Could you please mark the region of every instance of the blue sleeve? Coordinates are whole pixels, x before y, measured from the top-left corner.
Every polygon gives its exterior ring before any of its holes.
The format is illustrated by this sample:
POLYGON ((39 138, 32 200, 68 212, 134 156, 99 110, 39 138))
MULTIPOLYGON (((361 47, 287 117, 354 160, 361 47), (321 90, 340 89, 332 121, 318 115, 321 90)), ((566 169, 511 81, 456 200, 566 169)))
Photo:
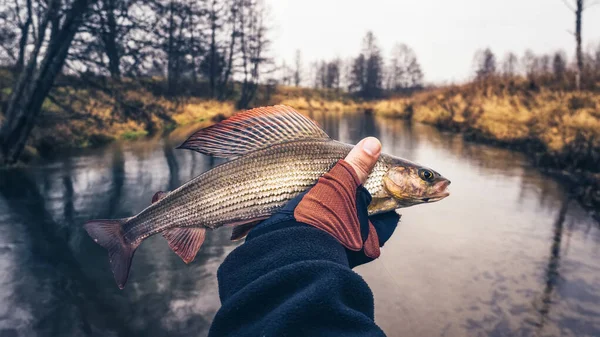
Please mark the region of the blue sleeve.
POLYGON ((374 302, 372 292, 364 280, 349 267, 348 258, 344 247, 328 234, 313 227, 290 220, 274 224, 259 225, 251 231, 245 243, 234 250, 225 260, 218 270, 219 293, 222 304, 214 319, 208 336, 384 336, 383 331, 374 323, 374 302))

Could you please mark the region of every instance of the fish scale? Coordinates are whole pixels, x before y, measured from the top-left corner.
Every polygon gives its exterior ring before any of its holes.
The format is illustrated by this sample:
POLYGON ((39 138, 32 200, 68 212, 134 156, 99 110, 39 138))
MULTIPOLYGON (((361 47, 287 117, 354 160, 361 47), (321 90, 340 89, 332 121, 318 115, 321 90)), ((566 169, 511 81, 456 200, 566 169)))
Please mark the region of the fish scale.
MULTIPOLYGON (((340 159, 344 158, 353 146, 331 140, 301 140, 276 145, 269 148, 255 151, 237 159, 225 163, 197 177, 169 194, 164 198, 129 220, 124 229, 127 240, 131 242, 138 242, 149 236, 173 227, 202 226, 213 229, 225 225, 269 216, 291 199, 311 186, 340 159)), ((383 176, 387 170, 386 157, 382 156, 364 186, 374 195, 381 189, 383 176)))

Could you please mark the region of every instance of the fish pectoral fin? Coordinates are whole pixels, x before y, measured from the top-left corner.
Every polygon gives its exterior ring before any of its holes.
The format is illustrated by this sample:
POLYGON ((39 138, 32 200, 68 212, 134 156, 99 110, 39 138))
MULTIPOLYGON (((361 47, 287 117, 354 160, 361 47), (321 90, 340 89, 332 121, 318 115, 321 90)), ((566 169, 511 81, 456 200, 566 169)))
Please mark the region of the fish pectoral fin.
POLYGON ((299 113, 290 107, 282 105, 257 108, 241 112, 226 120, 195 132, 178 148, 193 150, 208 155, 225 158, 237 157, 246 153, 280 143, 305 139, 330 139, 328 135, 313 121, 299 113))
POLYGON ((263 219, 255 221, 249 223, 238 225, 233 228, 231 236, 231 241, 238 241, 244 239, 248 234, 250 230, 254 228, 257 224, 263 220, 263 219))
POLYGON ((197 253, 201 247, 205 239, 206 229, 203 227, 177 227, 175 228, 168 229, 162 232, 163 237, 167 240, 170 248, 187 264, 193 261, 197 253))

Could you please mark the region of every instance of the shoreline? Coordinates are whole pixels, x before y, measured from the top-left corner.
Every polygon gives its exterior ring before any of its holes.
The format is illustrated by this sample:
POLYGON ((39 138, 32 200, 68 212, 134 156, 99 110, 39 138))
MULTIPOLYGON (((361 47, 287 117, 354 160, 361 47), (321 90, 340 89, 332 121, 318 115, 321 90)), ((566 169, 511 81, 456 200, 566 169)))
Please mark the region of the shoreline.
POLYGON ((523 90, 504 91, 489 87, 471 84, 460 87, 444 88, 416 94, 410 97, 378 102, 374 106, 375 114, 392 118, 401 118, 434 126, 438 129, 461 135, 465 140, 494 146, 520 152, 528 156, 532 165, 548 175, 568 184, 568 191, 600 224, 600 95, 592 92, 566 92, 543 90, 534 93, 523 90))
MULTIPOLYGON (((365 113, 390 118, 398 118, 431 125, 439 129, 459 134, 467 141, 477 142, 526 153, 535 167, 574 186, 570 192, 586 207, 594 211, 594 217, 600 220, 600 94, 593 92, 577 92, 543 89, 532 91, 516 84, 505 86, 471 83, 465 85, 426 90, 408 96, 371 101, 359 101, 344 93, 334 90, 317 90, 305 88, 282 87, 268 94, 259 93, 253 105, 260 106, 279 104, 288 105, 303 113, 365 113)), ((154 94, 139 83, 125 81, 113 89, 120 90, 119 100, 86 87, 64 87, 54 93, 56 99, 45 102, 42 118, 33 131, 19 166, 25 166, 39 158, 49 158, 48 154, 86 148, 97 148, 118 140, 132 140, 155 136, 187 125, 206 126, 231 116, 237 111, 233 100, 219 101, 201 97, 166 97, 154 94), (66 97, 76 97, 69 102, 66 97)))

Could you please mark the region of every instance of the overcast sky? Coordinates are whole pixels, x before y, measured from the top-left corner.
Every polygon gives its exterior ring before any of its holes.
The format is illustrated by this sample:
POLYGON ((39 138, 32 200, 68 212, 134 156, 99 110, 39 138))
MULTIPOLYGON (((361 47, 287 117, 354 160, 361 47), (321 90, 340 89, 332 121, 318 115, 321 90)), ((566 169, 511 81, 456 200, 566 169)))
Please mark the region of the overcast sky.
MULTIPOLYGON (((270 7, 273 25, 273 53, 277 59, 292 63, 296 48, 302 51, 306 71, 309 61, 354 56, 359 52, 362 38, 367 30, 373 30, 387 59, 395 42, 406 43, 414 49, 423 68, 426 81, 438 83, 463 81, 473 74, 472 62, 475 51, 480 48, 490 47, 500 61, 506 52, 514 50, 520 57, 528 47, 537 53, 547 53, 563 48, 571 59, 574 54, 575 43, 571 33, 574 29, 575 16, 561 0, 381 0, 266 0, 270 7)), ((589 8, 583 15, 583 48, 600 43, 600 4, 589 8)), ((564 0, 574 4, 576 0, 564 0)))

